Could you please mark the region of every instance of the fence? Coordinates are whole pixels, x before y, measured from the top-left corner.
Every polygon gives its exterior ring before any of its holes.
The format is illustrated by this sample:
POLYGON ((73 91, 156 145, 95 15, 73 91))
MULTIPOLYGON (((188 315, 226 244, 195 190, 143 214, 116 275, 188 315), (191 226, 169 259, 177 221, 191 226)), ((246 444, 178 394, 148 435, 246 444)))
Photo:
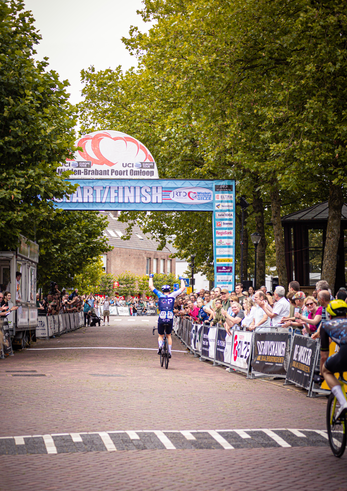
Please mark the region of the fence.
POLYGON ((84 317, 83 312, 78 312, 74 313, 68 313, 55 315, 45 316, 38 316, 38 325, 36 329, 36 338, 49 338, 56 335, 60 335, 67 332, 77 329, 83 326, 84 322, 84 317))
POLYGON ((186 347, 203 361, 207 360, 212 361, 214 365, 223 365, 230 371, 243 372, 248 378, 265 377, 285 378, 285 384, 294 384, 308 391, 307 395, 311 397, 319 393, 325 395, 330 392, 315 384, 313 378, 315 369, 319 366, 320 349, 320 342, 307 337, 291 333, 280 327, 269 328, 264 332, 256 332, 233 330, 229 336, 223 327, 201 324, 194 324, 189 320, 176 317, 174 321, 174 332, 186 347))

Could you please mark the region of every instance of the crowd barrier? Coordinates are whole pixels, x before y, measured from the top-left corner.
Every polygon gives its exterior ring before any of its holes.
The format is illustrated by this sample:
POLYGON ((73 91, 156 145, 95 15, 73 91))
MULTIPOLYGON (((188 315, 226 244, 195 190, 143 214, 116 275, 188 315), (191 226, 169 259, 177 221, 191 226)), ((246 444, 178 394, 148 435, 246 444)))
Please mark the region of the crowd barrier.
MULTIPOLYGON (((110 315, 113 316, 128 316, 132 315, 132 310, 130 307, 126 306, 110 306, 110 315)), ((157 311, 156 308, 151 308, 149 307, 148 309, 144 310, 140 308, 137 309, 137 315, 141 316, 142 315, 157 315, 157 311)), ((104 308, 100 307, 100 315, 102 318, 103 314, 103 309, 104 308)))
POLYGON ((223 365, 230 371, 237 371, 246 374, 247 378, 266 377, 284 378, 286 384, 293 384, 306 390, 309 397, 319 394, 329 395, 328 387, 316 385, 313 378, 315 370, 319 366, 320 358, 320 342, 304 336, 292 333, 280 327, 269 328, 261 332, 233 330, 229 336, 224 327, 205 324, 195 324, 188 319, 175 317, 173 329, 176 335, 186 347, 203 361, 208 359, 215 365, 223 365))
POLYGON ((77 312, 75 313, 68 313, 55 315, 45 316, 38 316, 38 325, 36 329, 36 338, 49 338, 53 336, 60 335, 67 332, 80 328, 84 325, 84 316, 83 312, 77 312))

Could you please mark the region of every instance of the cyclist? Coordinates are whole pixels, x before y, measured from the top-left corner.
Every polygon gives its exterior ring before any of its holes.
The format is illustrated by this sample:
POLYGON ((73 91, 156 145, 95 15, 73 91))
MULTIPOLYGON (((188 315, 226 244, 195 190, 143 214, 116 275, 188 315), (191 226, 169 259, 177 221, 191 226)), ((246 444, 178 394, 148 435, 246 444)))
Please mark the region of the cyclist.
POLYGON ((162 292, 158 291, 154 286, 153 281, 153 274, 149 274, 149 287, 158 297, 159 316, 158 323, 158 354, 160 354, 164 341, 164 333, 166 332, 168 343, 169 358, 171 358, 172 344, 172 339, 171 335, 174 315, 173 313, 175 298, 184 292, 185 288, 184 280, 180 277, 181 283, 181 288, 174 292, 170 293, 171 287, 168 285, 162 285, 162 292))
POLYGON ((339 382, 333 373, 342 373, 347 371, 347 303, 342 300, 333 300, 328 304, 327 311, 331 315, 331 320, 322 323, 321 332, 321 354, 322 374, 336 399, 340 405, 340 407, 336 415, 337 419, 347 411, 347 402, 345 398, 339 382), (340 346, 339 352, 333 355, 328 358, 329 346, 329 337, 340 346))

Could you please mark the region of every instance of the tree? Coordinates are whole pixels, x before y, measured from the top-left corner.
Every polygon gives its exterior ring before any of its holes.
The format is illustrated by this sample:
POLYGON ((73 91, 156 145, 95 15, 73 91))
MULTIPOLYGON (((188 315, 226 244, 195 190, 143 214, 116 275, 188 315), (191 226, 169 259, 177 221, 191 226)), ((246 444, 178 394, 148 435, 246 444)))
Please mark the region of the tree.
POLYGON ((40 220, 52 213, 53 207, 52 197, 61 198, 66 194, 73 191, 74 187, 64 180, 65 175, 59 176, 56 172, 57 166, 69 156, 75 140, 74 127, 76 122, 75 111, 68 102, 67 81, 61 83, 56 72, 46 70, 49 61, 36 62, 33 58, 34 46, 41 39, 33 25, 34 20, 30 12, 24 11, 24 2, 19 0, 5 0, 0 2, 0 154, 0 173, 2 177, 0 187, 0 249, 16 249, 20 232, 27 236, 28 223, 33 230, 40 220))
POLYGON ((97 292, 100 290, 100 286, 103 275, 103 265, 102 261, 100 257, 98 257, 89 261, 79 274, 76 274, 73 279, 74 288, 77 288, 80 294, 88 294, 97 292))
POLYGON ((119 285, 117 288, 117 292, 126 299, 129 296, 133 296, 137 295, 138 292, 136 282, 136 275, 128 271, 127 271, 123 273, 122 273, 116 277, 117 282, 118 280, 119 285))
POLYGON ((38 285, 48 292, 50 281, 58 282, 59 287, 76 288, 74 280, 75 275, 80 275, 91 262, 97 260, 100 255, 105 253, 111 249, 102 233, 106 225, 106 218, 99 216, 97 212, 83 211, 65 211, 57 209, 49 215, 44 217, 39 223, 39 227, 36 232, 36 236, 40 249, 40 255, 38 267, 38 285))
POLYGON ((103 274, 101 277, 99 286, 97 292, 104 295, 110 296, 114 295, 115 290, 114 289, 115 276, 111 274, 103 274))

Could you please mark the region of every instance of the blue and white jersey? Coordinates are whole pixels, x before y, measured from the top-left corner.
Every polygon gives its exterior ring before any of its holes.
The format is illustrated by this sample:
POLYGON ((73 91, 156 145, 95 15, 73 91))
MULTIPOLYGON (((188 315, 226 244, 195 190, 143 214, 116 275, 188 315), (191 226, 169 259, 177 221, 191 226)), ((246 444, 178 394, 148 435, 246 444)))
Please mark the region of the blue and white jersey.
POLYGON ((163 322, 172 321, 174 317, 173 310, 174 308, 175 298, 182 293, 181 290, 176 291, 166 295, 154 288, 153 292, 158 298, 159 315, 159 319, 163 322))

